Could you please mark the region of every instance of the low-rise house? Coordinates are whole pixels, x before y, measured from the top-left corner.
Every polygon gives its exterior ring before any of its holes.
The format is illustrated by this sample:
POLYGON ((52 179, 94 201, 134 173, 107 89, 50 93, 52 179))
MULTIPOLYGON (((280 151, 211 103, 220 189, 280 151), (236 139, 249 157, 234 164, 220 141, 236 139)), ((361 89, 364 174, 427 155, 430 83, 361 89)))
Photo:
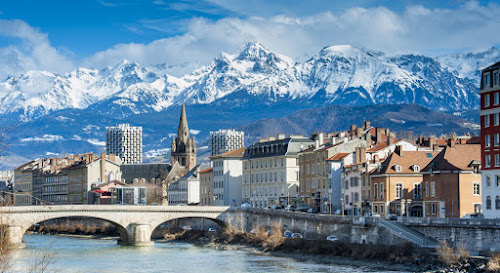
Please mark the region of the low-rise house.
POLYGON ((371 182, 372 204, 371 210, 373 214, 377 214, 383 216, 390 214, 400 216, 424 217, 424 209, 422 189, 423 189, 423 175, 420 171, 431 162, 438 152, 432 151, 404 151, 401 146, 396 146, 396 150, 386 158, 379 167, 374 170, 370 177, 371 182))
MULTIPOLYGON (((426 167, 422 169, 424 185, 423 186, 423 212, 425 217, 463 217, 467 215, 481 212, 481 176, 479 172, 481 163, 481 148, 479 144, 472 144, 458 145, 452 140, 426 167)), ((486 211, 492 209, 491 197, 486 197, 486 206, 482 209, 486 211)), ((495 185, 490 183, 490 187, 495 185)))

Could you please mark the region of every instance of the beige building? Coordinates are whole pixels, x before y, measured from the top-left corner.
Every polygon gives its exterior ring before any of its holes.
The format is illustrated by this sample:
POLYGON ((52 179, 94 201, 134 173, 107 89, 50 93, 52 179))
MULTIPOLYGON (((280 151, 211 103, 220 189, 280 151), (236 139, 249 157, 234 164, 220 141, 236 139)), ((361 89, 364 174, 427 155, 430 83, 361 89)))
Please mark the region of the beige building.
POLYGON ((309 138, 302 136, 291 136, 286 139, 284 134, 278 134, 277 138, 272 137, 253 144, 246 148, 243 158, 243 202, 249 203, 253 207, 265 208, 273 206, 285 206, 289 204, 293 204, 297 205, 299 202, 299 153, 300 151, 314 144, 314 141, 309 138))
POLYGON ((36 161, 32 161, 19 167, 14 170, 14 192, 15 196, 14 200, 14 204, 20 206, 31 205, 33 201, 32 197, 32 186, 33 188, 32 180, 33 176, 32 169, 36 166, 37 162, 36 161))
POLYGON ((213 168, 207 168, 198 172, 200 181, 200 203, 201 205, 210 206, 213 204, 213 168))
POLYGON ((394 152, 388 156, 380 166, 371 173, 371 187, 372 201, 371 210, 373 214, 384 216, 388 214, 402 216, 423 217, 424 213, 423 204, 423 175, 420 171, 431 162, 438 152, 430 151, 403 151, 401 146, 397 146, 394 152))
MULTIPOLYGON (((425 217, 463 217, 472 214, 492 209, 492 199, 481 207, 481 175, 479 171, 481 163, 481 144, 476 144, 456 145, 453 141, 447 146, 422 170, 423 176, 423 208, 425 217)), ((491 187, 492 181, 489 182, 491 187)))

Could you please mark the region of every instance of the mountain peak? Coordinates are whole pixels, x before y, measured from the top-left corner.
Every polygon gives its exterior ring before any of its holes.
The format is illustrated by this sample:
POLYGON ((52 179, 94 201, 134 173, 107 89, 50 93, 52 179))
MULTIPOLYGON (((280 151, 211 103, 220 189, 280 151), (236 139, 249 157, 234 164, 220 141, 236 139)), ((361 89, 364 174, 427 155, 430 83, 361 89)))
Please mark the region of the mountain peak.
POLYGON ((257 42, 251 42, 247 43, 238 56, 237 59, 242 60, 248 60, 252 61, 259 60, 265 58, 269 55, 270 51, 265 48, 264 46, 257 42))

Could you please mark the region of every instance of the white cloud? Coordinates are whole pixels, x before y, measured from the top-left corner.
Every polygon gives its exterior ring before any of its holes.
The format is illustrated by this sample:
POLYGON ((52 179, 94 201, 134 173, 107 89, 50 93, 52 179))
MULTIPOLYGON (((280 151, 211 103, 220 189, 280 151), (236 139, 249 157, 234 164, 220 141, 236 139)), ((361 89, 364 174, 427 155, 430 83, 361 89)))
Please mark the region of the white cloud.
POLYGON ((46 134, 41 137, 35 137, 21 138, 20 141, 23 142, 46 142, 63 141, 64 139, 64 137, 59 135, 54 135, 46 134))
POLYGON ((101 141, 97 139, 87 139, 87 142, 91 144, 96 146, 100 146, 102 147, 106 146, 106 145, 105 141, 101 141))
POLYGON ((9 75, 16 75, 31 70, 47 70, 53 72, 66 72, 72 68, 73 64, 62 54, 55 48, 51 46, 46 34, 40 32, 23 21, 19 20, 0 20, 0 36, 19 39, 19 43, 0 48, 0 80, 9 75))
POLYGON ((201 131, 199 130, 191 129, 189 130, 190 134, 194 135, 198 135, 201 131))
POLYGON ((396 12, 384 7, 368 8, 350 8, 337 13, 327 11, 309 16, 290 16, 282 15, 267 17, 225 18, 214 21, 202 18, 194 18, 187 22, 186 32, 182 35, 156 40, 148 44, 135 43, 118 45, 97 53, 86 60, 87 64, 98 66, 112 65, 125 58, 146 65, 164 62, 174 66, 174 70, 168 72, 177 76, 189 72, 201 65, 207 64, 222 51, 234 52, 240 49, 243 44, 250 41, 258 41, 270 49, 302 61, 308 58, 325 46, 337 44, 349 44, 359 47, 390 52, 428 52, 441 49, 456 50, 465 48, 483 49, 500 43, 500 35, 493 35, 500 27, 500 17, 496 15, 500 5, 492 3, 487 6, 480 5, 472 0, 454 9, 429 9, 423 6, 409 6, 401 12, 396 12))

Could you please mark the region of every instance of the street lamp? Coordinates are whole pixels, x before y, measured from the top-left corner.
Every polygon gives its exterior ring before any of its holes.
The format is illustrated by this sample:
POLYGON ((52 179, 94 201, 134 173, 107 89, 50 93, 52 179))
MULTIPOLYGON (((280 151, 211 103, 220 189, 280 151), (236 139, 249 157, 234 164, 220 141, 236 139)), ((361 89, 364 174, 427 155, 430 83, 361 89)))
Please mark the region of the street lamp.
POLYGON ((342 198, 340 198, 341 202, 341 213, 343 217, 344 214, 344 199, 342 198))

